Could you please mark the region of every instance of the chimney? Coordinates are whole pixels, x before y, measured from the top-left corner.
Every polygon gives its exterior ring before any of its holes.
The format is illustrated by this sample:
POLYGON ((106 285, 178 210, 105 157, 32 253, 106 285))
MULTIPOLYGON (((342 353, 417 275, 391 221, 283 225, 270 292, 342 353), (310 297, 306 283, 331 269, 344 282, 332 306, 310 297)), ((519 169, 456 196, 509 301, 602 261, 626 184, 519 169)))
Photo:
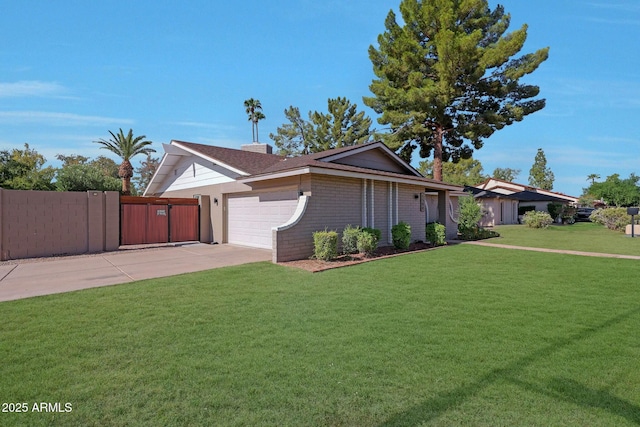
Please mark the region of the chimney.
POLYGON ((266 143, 254 143, 250 144, 245 144, 241 145, 241 150, 266 154, 272 154, 272 146, 266 143))

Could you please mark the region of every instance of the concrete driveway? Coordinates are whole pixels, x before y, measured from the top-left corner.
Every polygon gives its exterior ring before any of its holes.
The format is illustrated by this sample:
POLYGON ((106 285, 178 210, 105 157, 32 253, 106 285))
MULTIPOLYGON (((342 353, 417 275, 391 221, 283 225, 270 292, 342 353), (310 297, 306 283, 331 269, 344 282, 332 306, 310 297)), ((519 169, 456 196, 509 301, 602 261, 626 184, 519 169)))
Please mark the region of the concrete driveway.
POLYGON ((271 261, 272 250, 257 249, 230 245, 213 245, 198 243, 179 245, 129 249, 97 254, 50 258, 7 261, 0 263, 0 302, 36 296, 66 292, 95 287, 111 285, 145 279, 161 277, 259 261, 271 261))

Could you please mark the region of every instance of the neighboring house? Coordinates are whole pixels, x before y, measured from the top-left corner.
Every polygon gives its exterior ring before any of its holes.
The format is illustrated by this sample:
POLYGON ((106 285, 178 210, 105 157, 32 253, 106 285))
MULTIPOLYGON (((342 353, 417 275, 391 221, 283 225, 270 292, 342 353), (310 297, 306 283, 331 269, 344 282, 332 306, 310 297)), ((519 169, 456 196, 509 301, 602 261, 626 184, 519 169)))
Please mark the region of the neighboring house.
POLYGON ((474 198, 481 202, 483 215, 478 225, 484 227, 492 227, 498 225, 518 224, 518 209, 519 199, 513 195, 475 188, 477 187, 465 186, 465 192, 473 194, 474 198))
MULTIPOLYGON (((488 179, 474 187, 484 190, 489 190, 498 193, 512 195, 520 193, 522 202, 535 201, 557 202, 567 204, 574 206, 578 204, 578 198, 561 193, 542 189, 526 185, 506 181, 494 178, 488 178, 488 179), (549 196, 549 198, 540 197, 540 196, 532 196, 527 193, 535 193, 542 196, 549 196), (539 200, 532 200, 536 198, 539 197, 539 200)), ((546 210, 546 204, 544 208, 538 210, 546 210)))
POLYGON ((200 240, 272 249, 274 262, 307 258, 313 254, 312 232, 325 229, 341 231, 348 224, 379 228, 382 233, 381 245, 391 244, 391 227, 401 221, 410 223, 413 241, 425 240, 425 222, 428 209, 432 220, 445 224, 449 240, 456 237, 457 227, 452 214, 462 187, 425 178, 381 142, 346 147, 298 157, 287 158, 271 154, 271 145, 258 143, 243 145, 241 150, 177 141, 163 145, 165 153, 157 170, 145 192, 144 196, 183 197, 201 197, 211 209, 202 214, 210 216, 210 233, 200 240))
POLYGON ((517 198, 520 202, 519 207, 534 207, 538 211, 548 212, 548 204, 553 203, 565 205, 573 205, 566 197, 561 197, 530 191, 523 191, 514 193, 510 196, 517 198))

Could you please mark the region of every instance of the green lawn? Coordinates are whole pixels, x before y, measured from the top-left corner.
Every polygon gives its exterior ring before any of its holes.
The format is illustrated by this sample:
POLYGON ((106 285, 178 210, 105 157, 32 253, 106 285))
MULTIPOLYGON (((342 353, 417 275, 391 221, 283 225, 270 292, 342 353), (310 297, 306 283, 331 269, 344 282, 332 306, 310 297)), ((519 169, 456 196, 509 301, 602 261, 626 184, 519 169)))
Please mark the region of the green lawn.
POLYGON ((266 263, 262 263, 0 304, 0 397, 2 402, 70 402, 72 413, 0 413, 0 425, 50 426, 161 425, 385 426, 454 425, 493 426, 529 425, 548 426, 628 426, 640 424, 640 261, 594 258, 460 245, 313 274, 266 263))
POLYGON ((601 225, 588 222, 583 222, 572 225, 553 225, 546 229, 534 229, 521 225, 496 226, 495 230, 499 232, 501 237, 488 240, 488 242, 519 246, 524 246, 544 248, 630 255, 640 255, 640 224, 637 228, 638 237, 632 238, 622 233, 610 230, 601 225))

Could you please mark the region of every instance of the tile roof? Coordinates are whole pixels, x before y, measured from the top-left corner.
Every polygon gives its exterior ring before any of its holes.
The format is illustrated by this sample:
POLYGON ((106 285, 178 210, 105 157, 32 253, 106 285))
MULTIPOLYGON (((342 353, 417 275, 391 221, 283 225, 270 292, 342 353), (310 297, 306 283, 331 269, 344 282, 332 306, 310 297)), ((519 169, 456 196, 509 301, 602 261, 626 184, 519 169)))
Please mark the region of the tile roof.
POLYGON ((204 155, 204 156, 218 160, 232 167, 243 171, 251 175, 260 173, 271 166, 285 159, 283 156, 248 151, 207 145, 181 141, 173 140, 180 146, 185 147, 204 155))

